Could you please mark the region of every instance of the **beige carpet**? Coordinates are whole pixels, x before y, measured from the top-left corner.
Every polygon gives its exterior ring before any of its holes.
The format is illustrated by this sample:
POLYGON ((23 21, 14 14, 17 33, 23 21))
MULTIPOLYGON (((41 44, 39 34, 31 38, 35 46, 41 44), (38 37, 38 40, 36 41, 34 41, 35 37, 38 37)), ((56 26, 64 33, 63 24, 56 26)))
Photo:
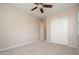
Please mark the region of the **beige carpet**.
POLYGON ((72 48, 67 46, 57 44, 49 43, 48 43, 44 41, 41 41, 27 45, 22 46, 15 48, 10 49, 0 52, 0 55, 72 55, 75 54, 73 55, 77 54, 76 48, 72 48))

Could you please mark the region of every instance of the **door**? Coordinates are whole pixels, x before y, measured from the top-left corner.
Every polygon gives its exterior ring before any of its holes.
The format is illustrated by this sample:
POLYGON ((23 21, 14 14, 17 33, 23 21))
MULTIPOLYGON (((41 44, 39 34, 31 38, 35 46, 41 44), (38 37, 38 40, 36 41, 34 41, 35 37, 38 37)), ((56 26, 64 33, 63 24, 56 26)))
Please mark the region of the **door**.
POLYGON ((45 40, 45 24, 44 23, 40 23, 40 40, 45 40))

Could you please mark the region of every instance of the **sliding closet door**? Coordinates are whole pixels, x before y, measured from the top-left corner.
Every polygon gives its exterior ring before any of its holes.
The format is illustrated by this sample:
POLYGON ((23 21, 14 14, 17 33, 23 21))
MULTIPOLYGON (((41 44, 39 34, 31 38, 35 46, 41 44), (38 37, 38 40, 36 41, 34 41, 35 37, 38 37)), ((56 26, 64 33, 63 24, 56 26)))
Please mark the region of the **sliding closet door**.
POLYGON ((68 18, 66 17, 62 17, 64 18, 57 18, 50 20, 50 41, 56 43, 67 45, 68 43, 68 18))

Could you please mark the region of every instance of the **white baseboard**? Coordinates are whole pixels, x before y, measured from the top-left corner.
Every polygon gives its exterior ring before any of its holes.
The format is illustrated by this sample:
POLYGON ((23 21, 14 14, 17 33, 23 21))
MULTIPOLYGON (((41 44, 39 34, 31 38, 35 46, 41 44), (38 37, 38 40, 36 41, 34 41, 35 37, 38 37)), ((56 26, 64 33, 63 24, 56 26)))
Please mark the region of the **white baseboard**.
POLYGON ((27 42, 29 43, 24 43, 13 46, 1 49, 0 48, 0 52, 5 50, 14 48, 19 47, 25 45, 26 45, 37 42, 40 40, 36 40, 38 41, 27 42))
POLYGON ((79 48, 77 46, 73 46, 65 44, 61 44, 49 41, 46 42, 57 44, 66 46, 74 48, 79 48))
POLYGON ((69 47, 75 48, 79 48, 76 46, 69 45, 69 47))

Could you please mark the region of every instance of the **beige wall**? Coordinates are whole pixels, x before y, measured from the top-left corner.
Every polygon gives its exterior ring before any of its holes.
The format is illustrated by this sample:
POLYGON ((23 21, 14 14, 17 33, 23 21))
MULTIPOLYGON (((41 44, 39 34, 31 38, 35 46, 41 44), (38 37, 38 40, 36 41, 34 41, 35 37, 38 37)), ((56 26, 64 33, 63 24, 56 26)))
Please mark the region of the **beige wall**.
POLYGON ((40 37, 40 21, 41 23, 40 19, 37 18, 29 14, 28 14, 24 11, 12 6, 5 4, 0 4, 0 49, 9 48, 7 47, 15 46, 20 44, 27 43, 34 41, 38 41, 40 37))
POLYGON ((78 25, 77 23, 78 27, 78 42, 77 40, 78 45, 78 49, 77 50, 79 55, 79 4, 77 5, 78 7, 78 25))
MULTIPOLYGON (((51 37, 55 37, 56 36, 57 37, 58 36, 60 39, 58 39, 60 41, 60 40, 65 40, 65 39, 63 39, 62 35, 63 36, 63 34, 65 34, 65 36, 64 37, 68 37, 67 41, 68 40, 68 44, 64 44, 72 47, 77 47, 77 6, 75 6, 67 10, 65 10, 56 14, 48 17, 47 17, 47 24, 46 25, 47 25, 47 41, 51 41, 52 40, 52 42, 54 42, 54 40, 53 39, 51 39, 51 37), (67 18, 68 19, 68 27, 66 28, 66 27, 65 28, 63 27, 63 29, 65 30, 65 29, 68 29, 68 33, 65 33, 65 31, 60 31, 61 33, 59 34, 59 32, 56 32, 54 33, 54 31, 52 30, 53 32, 51 32, 51 21, 54 21, 55 19, 60 19, 56 21, 59 22, 63 24, 65 23, 62 23, 62 19, 65 20, 65 19, 62 18, 67 18), (51 35, 51 33, 53 33, 58 35, 51 35), (63 33, 63 34, 60 34, 63 33), (61 20, 59 21, 59 20, 61 20), (61 37, 60 36, 61 36, 61 37)), ((59 31, 58 29, 55 29, 59 31)), ((56 22, 55 24, 57 24, 56 22)), ((61 41, 63 43, 63 42, 61 41)), ((65 22, 65 21, 64 21, 65 22)), ((53 23, 54 23, 54 22, 53 23)), ((59 26, 59 25, 58 25, 59 26)), ((60 27, 59 27, 60 28, 60 27)))

